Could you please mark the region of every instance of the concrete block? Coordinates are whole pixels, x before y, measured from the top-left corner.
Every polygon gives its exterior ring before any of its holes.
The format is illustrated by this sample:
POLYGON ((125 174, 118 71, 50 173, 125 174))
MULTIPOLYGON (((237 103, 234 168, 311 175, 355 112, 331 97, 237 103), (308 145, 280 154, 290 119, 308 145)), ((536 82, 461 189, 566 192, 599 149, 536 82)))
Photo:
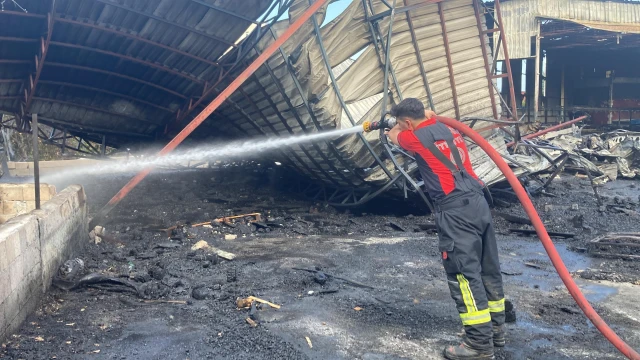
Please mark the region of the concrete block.
POLYGON ((16 291, 16 289, 20 287, 24 278, 23 261, 22 255, 19 255, 9 266, 9 272, 11 287, 11 292, 16 291))
MULTIPOLYGON (((11 321, 9 321, 7 329, 8 334, 9 333, 13 333, 17 331, 24 320, 26 320, 27 316, 29 312, 26 306, 21 307, 23 308, 18 308, 16 312, 16 314, 11 321)), ((30 302, 26 305, 31 305, 32 303, 33 302, 30 302)), ((19 305, 21 302, 19 299, 18 301, 19 305)))
POLYGON ((3 224, 10 220, 17 215, 14 214, 10 214, 6 215, 4 214, 0 214, 0 224, 3 224))
POLYGON ((3 273, 8 267, 10 263, 9 257, 7 253, 7 247, 5 239, 0 238, 0 273, 3 273))
POLYGON ((28 209, 26 201, 14 200, 4 200, 2 201, 3 205, 3 214, 7 215, 12 214, 23 214, 28 212, 27 209, 28 209))
MULTIPOLYGON (((36 209, 36 201, 25 201, 26 205, 26 209, 28 213, 29 212, 32 211, 36 209)), ((42 203, 45 200, 41 200, 41 205, 42 203)))
POLYGON ((8 169, 12 170, 16 168, 16 162, 10 161, 8 161, 7 164, 8 169))
POLYGON ((36 272, 29 272, 17 289, 20 302, 20 308, 22 309, 26 306, 28 301, 31 297, 41 295, 41 279, 38 272, 36 278, 33 274, 36 272))
MULTIPOLYGON (((17 291, 13 291, 5 298, 4 305, 5 305, 4 310, 5 319, 7 327, 11 328, 12 323, 17 316, 20 309, 20 300, 17 291)), ((13 330, 7 331, 12 333, 13 330)))
MULTIPOLYGON (((28 201, 35 201, 35 186, 26 186, 26 184, 23 188, 23 200, 28 201)), ((42 185, 41 187, 41 192, 42 190, 42 185)))
POLYGON ((11 292, 11 287, 10 276, 9 271, 0 271, 0 303, 4 301, 9 295, 11 292))
POLYGON ((15 169, 28 169, 30 164, 31 163, 25 162, 15 162, 15 169))
MULTIPOLYGON (((0 307, 2 323, 0 325, 0 341, 4 334, 11 334, 37 306, 44 291, 49 287, 53 276, 62 262, 73 255, 71 254, 81 247, 87 233, 86 200, 82 186, 72 186, 45 203, 42 210, 36 210, 28 214, 16 216, 0 226, 0 267, 6 267, 0 273, 0 307)), ((55 188, 47 187, 49 193, 55 193, 55 188)))
POLYGON ((7 264, 11 264, 20 253, 20 241, 18 233, 15 231, 11 231, 3 234, 0 230, 0 239, 5 245, 5 251, 7 264))
POLYGON ((16 184, 2 184, 0 187, 0 200, 23 200, 23 190, 21 186, 16 184))
MULTIPOLYGON (((40 187, 41 197, 41 201, 46 201, 50 200, 55 193, 55 186, 50 186, 47 184, 41 184, 40 187)), ((23 187, 23 200, 28 201, 35 201, 35 186, 32 184, 28 184, 23 187)))
POLYGON ((33 169, 17 169, 13 172, 11 172, 12 176, 21 177, 26 177, 33 176, 33 169))
POLYGON ((55 161, 43 161, 38 164, 43 168, 60 168, 71 167, 75 165, 79 162, 78 161, 70 160, 59 160, 55 161))
POLYGON ((40 258, 40 252, 34 247, 22 254, 23 268, 23 276, 27 277, 31 272, 35 270, 39 270, 40 266, 41 259, 40 258))
POLYGON ((6 304, 1 300, 5 300, 4 299, 0 299, 0 344, 5 337, 6 331, 6 330, 8 323, 5 317, 5 310, 6 304))

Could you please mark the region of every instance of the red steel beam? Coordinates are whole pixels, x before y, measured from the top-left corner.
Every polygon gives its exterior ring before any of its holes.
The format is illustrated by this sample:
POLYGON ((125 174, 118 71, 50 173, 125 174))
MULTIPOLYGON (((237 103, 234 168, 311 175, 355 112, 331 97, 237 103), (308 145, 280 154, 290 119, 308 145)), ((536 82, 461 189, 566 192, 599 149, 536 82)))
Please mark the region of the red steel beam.
POLYGON ((53 14, 55 14, 55 8, 56 0, 51 0, 51 9, 47 17, 47 26, 46 41, 43 37, 41 40, 40 58, 36 55, 35 59, 36 67, 36 72, 33 78, 29 74, 28 84, 25 85, 25 102, 23 107, 21 107, 21 114, 24 118, 25 114, 29 114, 30 106, 33 100, 37 87, 38 82, 43 68, 50 44, 54 25, 53 14))
POLYGON ((94 29, 125 37, 141 42, 176 53, 213 66, 219 67, 221 65, 214 61, 209 60, 187 52, 144 38, 138 35, 134 35, 129 33, 104 26, 101 26, 94 23, 90 23, 89 20, 80 21, 63 18, 58 16, 55 20, 57 22, 70 24, 94 29))
MULTIPOLYGON (((545 129, 538 132, 527 135, 521 138, 525 140, 535 138, 556 130, 561 129, 568 126, 573 124, 584 120, 588 118, 590 116, 583 116, 573 120, 562 123, 545 129)), ((507 147, 511 147, 511 146, 515 145, 515 142, 511 142, 506 144, 507 147)))
POLYGON ((62 105, 66 105, 72 107, 79 107, 94 111, 103 113, 114 116, 127 118, 132 120, 149 123, 158 126, 163 125, 158 123, 150 120, 133 117, 123 114, 96 107, 90 105, 86 105, 62 100, 48 98, 38 97, 33 97, 33 100, 37 100, 47 102, 57 103, 62 105))
POLYGON ((117 57, 126 60, 133 62, 137 62, 147 66, 161 70, 184 78, 190 80, 195 83, 204 84, 205 81, 192 76, 170 68, 162 65, 153 63, 149 61, 140 59, 130 56, 126 55, 81 45, 52 41, 51 44, 57 46, 71 48, 95 52, 105 55, 117 57))
POLYGON ((502 38, 502 44, 506 68, 507 72, 510 76, 508 78, 509 82, 511 103, 512 111, 514 118, 514 120, 518 121, 517 106, 514 85, 511 67, 510 60, 508 53, 507 38, 503 26, 503 22, 501 12, 500 4, 500 0, 495 0, 495 13, 497 14, 498 24, 500 28, 500 35, 502 38))
POLYGON ((481 15, 479 8, 479 0, 473 0, 474 11, 476 17, 477 27, 481 44, 480 43, 483 57, 488 84, 489 91, 492 108, 493 116, 496 120, 499 118, 492 79, 492 75, 489 63, 488 55, 485 44, 486 34, 482 28, 481 15))
POLYGON ((454 77, 453 67, 446 26, 445 21, 444 12, 442 2, 438 2, 438 10, 440 18, 440 22, 441 26, 444 45, 447 62, 450 75, 449 77, 455 111, 456 117, 458 119, 460 119, 460 112, 457 93, 456 85, 454 77))
MULTIPOLYGON (((145 85, 153 87, 176 96, 182 99, 186 99, 187 97, 177 92, 159 85, 137 78, 125 75, 115 72, 104 70, 91 67, 87 67, 78 65, 67 64, 52 62, 48 62, 46 66, 63 67, 73 69, 99 73, 107 75, 117 77, 135 82, 145 85)), ((2 63, 1 59, 0 63, 2 63)))
POLYGON ((94 1, 125 10, 139 15, 144 16, 157 21, 165 23, 172 26, 177 27, 190 32, 224 44, 235 48, 237 45, 232 42, 190 27, 180 24, 174 22, 158 16, 138 10, 107 0, 94 0, 94 1))
POLYGON ((47 81, 41 80, 39 84, 45 84, 62 86, 71 87, 93 91, 102 93, 118 97, 153 107, 169 112, 173 112, 173 110, 156 104, 127 95, 99 88, 83 85, 65 82, 51 81, 47 81))
MULTIPOLYGON (((263 53, 256 58, 253 62, 199 114, 158 153, 159 156, 163 156, 171 152, 181 143, 199 126, 228 98, 263 64, 321 7, 330 0, 316 0, 282 35, 265 49, 263 53)), ((152 171, 153 167, 149 167, 142 170, 123 187, 108 203, 98 214, 91 223, 99 221, 106 215, 133 189, 152 171)))

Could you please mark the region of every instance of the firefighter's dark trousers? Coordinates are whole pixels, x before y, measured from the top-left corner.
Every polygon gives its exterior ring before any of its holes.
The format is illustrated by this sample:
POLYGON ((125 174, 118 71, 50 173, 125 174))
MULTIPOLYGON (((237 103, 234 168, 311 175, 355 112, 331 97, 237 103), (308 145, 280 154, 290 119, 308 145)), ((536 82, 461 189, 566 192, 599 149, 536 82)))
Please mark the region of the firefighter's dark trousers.
POLYGON ((505 317, 504 294, 497 247, 491 213, 487 202, 481 194, 474 192, 469 192, 444 201, 436 206, 436 220, 439 236, 439 248, 446 273, 451 295, 455 302, 466 333, 466 343, 475 349, 485 349, 492 346, 492 326, 504 325, 505 317))

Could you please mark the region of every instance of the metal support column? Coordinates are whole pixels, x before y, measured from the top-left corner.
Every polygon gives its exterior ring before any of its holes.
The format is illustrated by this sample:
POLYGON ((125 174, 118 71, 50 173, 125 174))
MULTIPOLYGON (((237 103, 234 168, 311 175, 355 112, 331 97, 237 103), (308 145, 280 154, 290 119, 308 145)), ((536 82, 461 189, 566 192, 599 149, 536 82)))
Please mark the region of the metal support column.
MULTIPOLYGON (((609 102, 609 108, 612 109, 614 104, 613 97, 614 87, 614 83, 615 75, 614 71, 611 71, 609 81, 610 79, 609 90, 609 99, 608 104, 609 102)), ((612 124, 613 113, 612 110, 609 110, 608 115, 608 124, 612 124)))
MULTIPOLYGON (((510 60, 508 52, 507 39, 506 35, 504 31, 503 22, 501 12, 500 4, 500 0, 495 0, 494 7, 495 5, 495 13, 494 22, 497 24, 493 25, 500 28, 500 37, 502 44, 502 49, 504 56, 504 60, 508 76, 510 92, 510 97, 513 117, 516 122, 519 119, 517 111, 518 106, 516 102, 514 85, 510 60)), ((494 57, 497 57, 497 54, 494 54, 494 57)))
POLYGON ((61 151, 62 155, 65 155, 66 146, 67 132, 66 127, 63 131, 63 135, 62 142, 61 151))
POLYGON ((40 185, 39 160, 39 148, 38 144, 39 140, 38 131, 38 114, 32 114, 32 118, 31 129, 33 137, 33 151, 34 173, 35 204, 36 209, 40 209, 41 202, 40 185))
POLYGON ((534 122, 537 122, 539 108, 540 96, 540 70, 541 62, 540 58, 541 54, 540 45, 540 40, 541 20, 536 18, 537 28, 535 50, 535 54, 534 77, 534 98, 533 102, 534 108, 534 122))
POLYGON ((499 120, 499 116, 495 99, 494 86, 492 76, 494 75, 491 70, 489 62, 488 54, 486 49, 485 42, 487 36, 482 26, 481 15, 478 2, 479 0, 473 0, 474 11, 475 13, 478 33, 480 40, 480 44, 484 60, 485 68, 488 84, 490 98, 492 106, 493 117, 499 120))
POLYGON ((560 106, 561 108, 560 121, 563 122, 565 121, 565 83, 566 69, 566 65, 564 64, 562 65, 561 80, 561 93, 560 106))
POLYGON ((443 7, 441 1, 438 4, 438 12, 440 17, 440 21, 444 45, 448 68, 450 76, 449 77, 453 100, 455 111, 456 119, 460 120, 460 112, 455 81, 452 61, 447 31, 443 7))
POLYGON ((102 157, 106 157, 106 137, 104 134, 102 137, 101 151, 101 155, 102 157))

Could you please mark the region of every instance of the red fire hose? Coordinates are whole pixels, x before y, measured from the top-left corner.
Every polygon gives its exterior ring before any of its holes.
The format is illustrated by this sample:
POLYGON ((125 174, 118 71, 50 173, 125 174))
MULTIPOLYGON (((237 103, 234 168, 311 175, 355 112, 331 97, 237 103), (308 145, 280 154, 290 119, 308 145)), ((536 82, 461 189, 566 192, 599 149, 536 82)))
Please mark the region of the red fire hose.
POLYGON ((522 204, 534 227, 547 253, 557 272, 571 295, 587 317, 604 336, 623 354, 628 358, 634 360, 640 360, 640 354, 633 349, 614 332, 597 313, 593 308, 575 283, 556 249, 545 228, 543 223, 535 209, 525 190, 521 185, 516 176, 501 156, 483 137, 466 125, 456 120, 439 116, 436 118, 443 123, 461 132, 472 140, 485 151, 503 173, 522 204))

